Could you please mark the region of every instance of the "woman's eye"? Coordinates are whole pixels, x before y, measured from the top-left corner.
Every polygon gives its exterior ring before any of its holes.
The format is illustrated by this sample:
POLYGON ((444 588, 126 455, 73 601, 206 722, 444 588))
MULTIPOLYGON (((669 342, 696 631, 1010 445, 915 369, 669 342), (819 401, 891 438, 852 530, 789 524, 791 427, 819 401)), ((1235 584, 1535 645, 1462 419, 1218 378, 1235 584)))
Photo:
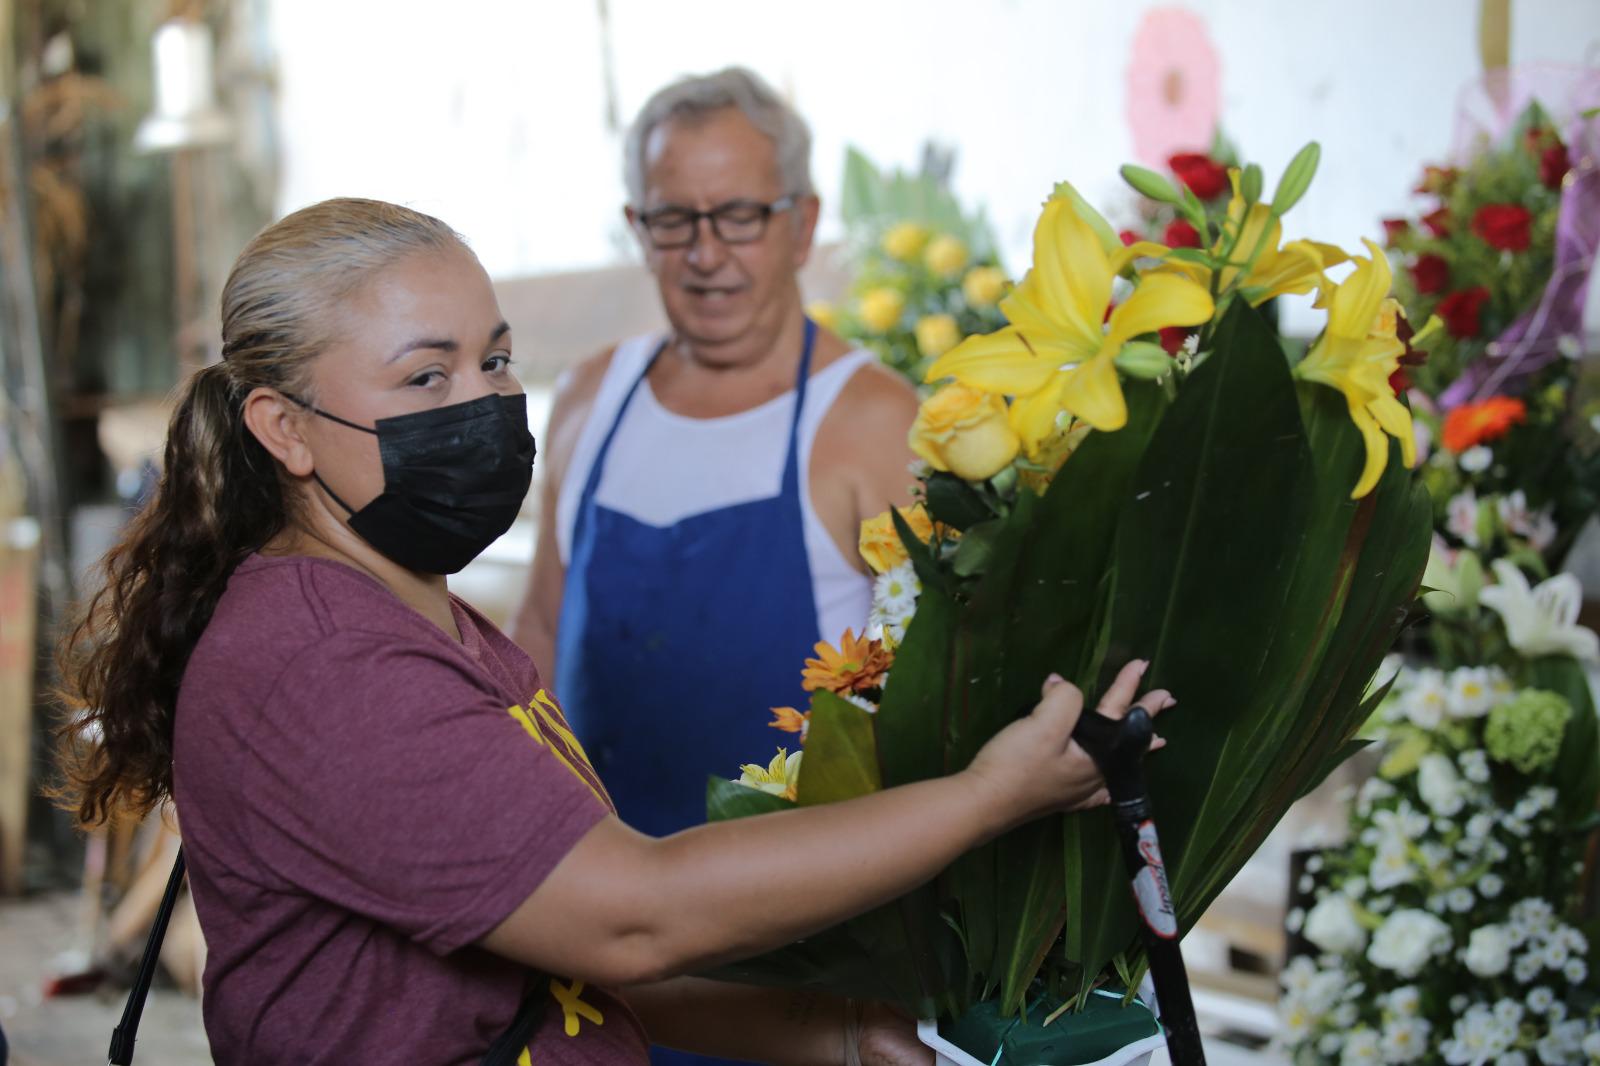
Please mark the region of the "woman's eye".
POLYGON ((489 372, 503 372, 508 370, 513 361, 512 357, 507 353, 495 353, 484 362, 483 369, 489 372))
POLYGON ((426 388, 444 380, 445 375, 437 370, 429 370, 415 376, 407 384, 413 387, 426 388))

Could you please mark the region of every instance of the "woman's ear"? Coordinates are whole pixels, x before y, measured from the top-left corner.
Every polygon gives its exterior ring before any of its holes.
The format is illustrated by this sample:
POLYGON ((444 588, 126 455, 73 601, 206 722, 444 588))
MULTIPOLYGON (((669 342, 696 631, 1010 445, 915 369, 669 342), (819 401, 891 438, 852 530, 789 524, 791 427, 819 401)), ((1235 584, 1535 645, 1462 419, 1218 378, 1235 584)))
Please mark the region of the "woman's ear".
POLYGON ((314 468, 314 461, 304 434, 306 409, 271 388, 258 387, 246 397, 243 407, 244 424, 267 451, 293 475, 300 477, 310 476, 314 468))

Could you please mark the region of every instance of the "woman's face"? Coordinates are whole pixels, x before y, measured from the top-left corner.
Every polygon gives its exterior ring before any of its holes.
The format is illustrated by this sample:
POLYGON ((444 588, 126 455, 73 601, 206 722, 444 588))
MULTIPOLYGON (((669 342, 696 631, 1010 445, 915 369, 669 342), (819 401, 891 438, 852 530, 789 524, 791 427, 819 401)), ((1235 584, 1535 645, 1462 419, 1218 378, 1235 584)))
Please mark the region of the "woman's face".
MULTIPOLYGON (((515 395, 523 390, 511 370, 511 336, 486 273, 471 253, 451 250, 416 254, 390 267, 339 306, 330 324, 337 339, 311 365, 312 394, 317 408, 369 428, 380 419, 471 401, 492 393, 515 395)), ((318 475, 356 511, 382 492, 384 481, 377 437, 307 413, 302 429, 318 475)))

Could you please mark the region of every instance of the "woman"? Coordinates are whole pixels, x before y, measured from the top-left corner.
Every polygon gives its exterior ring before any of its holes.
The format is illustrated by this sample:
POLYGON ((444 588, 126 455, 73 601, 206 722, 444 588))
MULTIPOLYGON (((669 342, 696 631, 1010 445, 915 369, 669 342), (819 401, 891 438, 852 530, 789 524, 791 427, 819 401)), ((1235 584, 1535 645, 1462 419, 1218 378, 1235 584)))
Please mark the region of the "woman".
MULTIPOLYGON (((180 810, 194 900, 209 947, 203 1013, 220 1063, 474 1063, 527 1003, 542 1020, 528 1047, 528 1062, 644 1063, 648 1039, 710 1054, 788 1063, 919 1060, 907 1023, 885 1009, 679 976, 792 941, 911 889, 968 849, 1031 816, 1105 801, 1096 771, 1070 737, 1082 696, 1054 677, 1037 709, 994 739, 966 771, 856 800, 648 838, 622 825, 530 660, 481 616, 448 593, 445 580, 508 527, 528 486, 533 447, 511 363, 511 341, 486 274, 456 234, 434 218, 376 201, 334 200, 296 212, 258 235, 237 261, 223 295, 223 361, 194 375, 172 419, 160 493, 107 558, 108 584, 72 640, 68 683, 82 714, 64 736, 81 819, 92 824, 118 805, 145 808, 171 794, 180 810)), ((1129 664, 1101 708, 1125 714, 1143 667, 1129 664)), ((1157 691, 1141 701, 1154 712, 1171 702, 1157 691)))

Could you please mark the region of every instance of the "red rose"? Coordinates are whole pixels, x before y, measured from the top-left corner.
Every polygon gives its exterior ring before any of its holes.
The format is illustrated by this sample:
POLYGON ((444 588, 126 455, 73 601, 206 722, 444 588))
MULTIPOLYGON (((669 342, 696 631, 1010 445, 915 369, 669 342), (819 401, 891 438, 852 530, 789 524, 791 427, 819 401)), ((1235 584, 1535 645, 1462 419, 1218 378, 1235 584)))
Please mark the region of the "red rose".
POLYGON ((1124 246, 1130 246, 1141 239, 1140 235, 1136 232, 1130 229, 1125 229, 1119 232, 1119 238, 1124 246))
POLYGON ((1572 168, 1566 146, 1558 142, 1544 149, 1540 155, 1539 174, 1541 183, 1551 189, 1559 188, 1566 174, 1572 168))
POLYGON ((1436 237, 1447 237, 1451 230, 1451 217, 1448 208, 1442 206, 1432 212, 1423 216, 1421 220, 1424 226, 1436 237))
POLYGON ((1187 327, 1163 327, 1158 331, 1161 346, 1170 355, 1175 356, 1181 351, 1185 341, 1193 331, 1187 327))
POLYGON ((1163 241, 1168 247, 1175 248, 1201 248, 1201 238, 1194 226, 1184 219, 1179 218, 1168 224, 1163 235, 1163 241))
POLYGON ((1458 174, 1457 170, 1452 167, 1441 167, 1429 165, 1425 167, 1423 178, 1415 189, 1416 193, 1442 196, 1448 194, 1456 179, 1458 174))
POLYGON ((1173 173, 1202 200, 1209 200, 1218 197, 1229 189, 1229 181, 1226 167, 1203 154, 1197 153, 1179 153, 1170 157, 1168 164, 1173 173))
POLYGON ((1445 291, 1449 284, 1450 267, 1447 261, 1439 255, 1428 253, 1419 256, 1412 268, 1413 282, 1418 292, 1427 295, 1435 294, 1445 291))
POLYGON ((1480 315, 1482 306, 1490 297, 1489 291, 1484 286, 1475 286, 1468 289, 1452 292, 1441 299, 1436 310, 1443 320, 1447 330, 1452 336, 1465 339, 1478 336, 1481 330, 1480 315))
POLYGON ((1406 219, 1400 218, 1382 219, 1382 225, 1385 232, 1385 241, 1388 246, 1394 246, 1396 242, 1407 235, 1410 231, 1410 222, 1406 219))
POLYGON ((1530 243, 1531 212, 1518 204, 1489 204, 1480 208, 1474 216, 1471 226, 1473 232, 1495 249, 1514 252, 1526 250, 1530 243))

